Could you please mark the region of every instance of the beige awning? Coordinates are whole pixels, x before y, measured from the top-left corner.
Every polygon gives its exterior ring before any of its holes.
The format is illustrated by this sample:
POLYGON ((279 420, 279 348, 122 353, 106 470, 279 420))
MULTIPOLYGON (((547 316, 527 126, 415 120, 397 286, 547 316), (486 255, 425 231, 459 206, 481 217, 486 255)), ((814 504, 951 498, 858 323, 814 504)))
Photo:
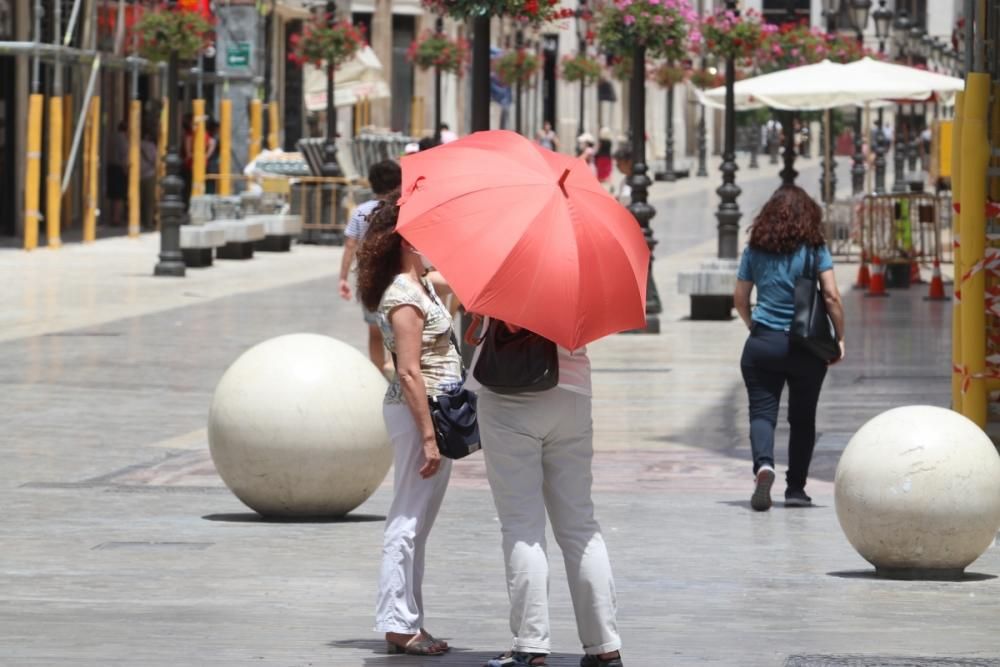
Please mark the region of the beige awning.
MULTIPOLYGON (((390 89, 383 76, 383 68, 375 53, 369 46, 365 46, 354 58, 340 67, 335 74, 334 103, 336 107, 350 106, 363 99, 382 99, 390 96, 390 89)), ((327 84, 325 68, 318 68, 306 63, 304 67, 304 101, 308 111, 323 111, 326 107, 327 101, 326 96, 327 84)))

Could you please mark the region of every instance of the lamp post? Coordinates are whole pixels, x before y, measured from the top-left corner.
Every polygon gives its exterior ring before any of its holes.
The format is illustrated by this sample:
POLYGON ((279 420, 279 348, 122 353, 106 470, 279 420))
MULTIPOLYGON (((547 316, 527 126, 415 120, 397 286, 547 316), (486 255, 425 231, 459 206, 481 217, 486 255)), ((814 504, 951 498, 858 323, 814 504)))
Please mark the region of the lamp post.
MULTIPOLYGON (((885 179, 887 162, 885 157, 887 144, 884 127, 884 109, 880 106, 878 111, 877 126, 878 130, 874 144, 875 158, 875 194, 882 194, 886 193, 885 179)), ((879 0, 879 6, 873 14, 879 53, 884 55, 886 42, 890 35, 892 27, 893 12, 886 7, 886 0, 879 0)))
MULTIPOLYGON (((515 131, 520 134, 523 134, 522 123, 522 93, 523 85, 519 76, 515 86, 515 131)), ((523 30, 519 28, 515 34, 515 49, 519 52, 524 49, 524 43, 523 30)))
MULTIPOLYGON (((326 63, 326 132, 321 169, 322 176, 328 179, 336 178, 342 175, 337 159, 336 134, 336 113, 334 101, 335 91, 335 64, 329 58, 326 63)), ((324 216, 329 216, 331 223, 335 223, 337 215, 337 185, 329 180, 322 183, 323 201, 322 211, 324 216)), ((325 6, 325 19, 331 25, 336 19, 336 5, 333 0, 329 0, 325 6)))
POLYGON ((656 212, 655 208, 648 203, 648 191, 651 181, 647 175, 648 167, 646 163, 645 136, 646 132, 645 121, 646 106, 645 83, 645 56, 646 50, 644 46, 636 46, 633 53, 632 75, 630 82, 630 123, 632 140, 633 160, 632 175, 628 178, 631 189, 631 201, 628 208, 639 224, 651 253, 647 282, 646 313, 646 333, 660 333, 659 315, 663 310, 653 275, 653 251, 658 242, 654 238, 650 223, 656 212))
MULTIPOLYGON (((578 54, 582 57, 586 55, 587 49, 586 37, 588 16, 589 17, 586 0, 579 0, 578 6, 575 13, 575 23, 578 42, 578 54)), ((579 122, 577 132, 578 137, 585 133, 585 87, 586 89, 585 77, 581 77, 579 95, 579 122)))
POLYGON ((473 17, 472 64, 471 128, 473 132, 489 130, 490 76, 490 16, 484 15, 473 17))
MULTIPOLYGON (((828 134, 832 135, 832 128, 827 128, 826 125, 832 125, 831 112, 827 110, 824 114, 824 129, 821 133, 822 139, 820 143, 823 148, 823 155, 820 180, 820 190, 823 194, 822 198, 825 203, 829 203, 833 201, 836 191, 837 180, 836 173, 836 163, 834 159, 833 142, 825 140, 828 134)), ((839 0, 826 0, 823 14, 826 21, 826 32, 832 34, 836 29, 836 21, 840 7, 839 0)))
MULTIPOLYGON (((911 183, 920 180, 920 176, 914 177, 917 172, 919 155, 920 139, 920 129, 916 122, 917 112, 917 106, 914 102, 910 107, 910 117, 907 125, 908 131, 907 160, 911 183)), ((926 33, 920 25, 916 24, 910 30, 910 54, 917 56, 924 57, 923 39, 926 33)))
MULTIPOLYGON (((441 144, 441 131, 442 115, 441 111, 442 101, 442 92, 441 71, 440 66, 435 65, 434 84, 434 103, 435 109, 434 132, 434 144, 441 144)), ((435 23, 435 31, 439 37, 444 34, 444 21, 442 16, 437 16, 435 23)))
MULTIPOLYGON (((721 168, 723 179, 722 184, 716 191, 720 198, 720 202, 716 215, 718 222, 718 258, 723 259, 737 259, 739 222, 741 215, 737 202, 741 189, 735 184, 735 177, 738 167, 735 161, 735 101, 734 97, 735 71, 735 57, 730 53, 726 55, 725 96, 724 152, 721 168)), ((733 12, 738 16, 737 0, 726 0, 726 9, 733 12)))
MULTIPOLYGON (((907 190, 905 179, 905 140, 902 126, 904 118, 902 105, 897 103, 896 120, 894 131, 893 142, 894 179, 892 193, 901 193, 907 190)), ((897 12, 893 26, 896 32, 899 55, 904 57, 906 53, 906 43, 912 23, 906 8, 900 8, 897 12)))
MULTIPOLYGON (((154 276, 170 276, 181 277, 185 276, 186 268, 180 246, 180 227, 188 221, 183 196, 184 182, 181 176, 182 162, 179 152, 179 101, 176 96, 178 79, 179 57, 176 49, 172 49, 168 60, 167 79, 167 89, 169 93, 169 105, 167 135, 168 147, 165 160, 166 172, 161 185, 163 195, 159 204, 161 228, 159 260, 154 269, 154 276)), ((176 9, 176 2, 170 2, 169 7, 172 11, 176 9)))
MULTIPOLYGON (((707 134, 705 105, 699 105, 699 116, 697 132, 698 164, 696 173, 697 177, 708 177, 707 164, 707 134)), ((702 69, 705 70, 705 58, 703 54, 701 60, 702 69)))
MULTIPOLYGON (((668 182, 675 182, 677 177, 674 167, 674 84, 668 81, 666 89, 666 104, 665 153, 664 180, 668 182)), ((668 61, 667 66, 672 68, 672 63, 668 61)))
MULTIPOLYGON (((855 112, 854 151, 852 173, 852 193, 856 195, 862 193, 864 189, 865 163, 863 148, 863 111, 859 106, 855 112)), ((863 47, 864 41, 864 33, 872 3, 872 0, 851 0, 849 11, 850 20, 855 29, 858 44, 863 47)))

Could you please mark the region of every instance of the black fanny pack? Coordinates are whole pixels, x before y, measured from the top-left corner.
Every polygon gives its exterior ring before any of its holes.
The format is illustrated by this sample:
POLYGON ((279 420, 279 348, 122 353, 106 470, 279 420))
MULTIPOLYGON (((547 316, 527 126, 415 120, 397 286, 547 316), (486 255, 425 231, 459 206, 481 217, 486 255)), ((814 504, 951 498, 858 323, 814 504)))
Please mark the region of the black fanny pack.
POLYGON ((559 379, 558 349, 555 343, 524 328, 512 333, 503 321, 491 318, 481 339, 481 349, 472 375, 484 387, 498 394, 513 394, 543 391, 557 387, 559 379))

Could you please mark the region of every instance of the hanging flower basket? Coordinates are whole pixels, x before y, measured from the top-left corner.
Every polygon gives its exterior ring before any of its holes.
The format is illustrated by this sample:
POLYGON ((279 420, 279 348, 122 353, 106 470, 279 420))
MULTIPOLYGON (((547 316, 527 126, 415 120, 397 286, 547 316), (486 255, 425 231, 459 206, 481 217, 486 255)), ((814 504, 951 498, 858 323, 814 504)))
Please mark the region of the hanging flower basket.
POLYGON ((688 78, 692 85, 699 89, 703 90, 717 87, 725 84, 725 77, 720 72, 707 69, 694 69, 688 78))
POLYGON ((168 60, 172 52, 176 51, 179 59, 187 61, 195 58, 210 42, 214 26, 197 11, 178 9, 172 9, 162 6, 154 10, 145 12, 135 24, 133 29, 137 35, 139 44, 138 51, 142 57, 155 62, 162 62, 168 60))
POLYGON ((313 18, 304 23, 301 33, 292 35, 290 39, 292 50, 288 57, 291 62, 301 65, 307 62, 319 68, 326 61, 336 69, 349 60, 366 44, 362 30, 347 21, 335 21, 333 16, 326 13, 317 13, 313 18))
POLYGON ((681 67, 676 66, 669 63, 664 63, 653 69, 652 77, 658 85, 664 88, 671 87, 680 83, 684 80, 687 74, 686 70, 681 67))
POLYGON ((410 46, 407 53, 407 59, 423 71, 437 67, 443 72, 449 72, 461 75, 469 60, 469 43, 462 38, 454 39, 443 33, 425 32, 416 40, 410 46))
POLYGON ((777 31, 778 27, 772 24, 763 24, 759 13, 751 8, 738 15, 731 10, 720 8, 701 21, 700 29, 707 51, 721 58, 734 57, 751 57, 757 52, 763 39, 768 35, 777 31))
POLYGON ((567 56, 563 58, 561 63, 562 77, 565 81, 572 82, 577 82, 582 81, 586 84, 593 84, 599 80, 602 70, 600 63, 595 59, 583 54, 577 54, 573 56, 567 56))
POLYGON ((633 62, 631 58, 626 56, 614 56, 609 64, 613 78, 619 81, 627 81, 631 79, 632 74, 633 62))
POLYGON ((568 18, 574 15, 573 10, 559 7, 559 0, 423 0, 423 5, 432 12, 453 17, 457 19, 465 19, 480 16, 502 16, 534 23, 539 23, 559 18, 568 18))
POLYGON ((771 72, 819 62, 825 59, 840 63, 852 62, 869 54, 854 38, 837 35, 831 35, 818 28, 810 28, 805 25, 787 25, 766 35, 758 49, 757 60, 758 65, 763 72, 771 72))
POLYGON ((597 38, 606 51, 614 55, 629 56, 636 47, 645 47, 649 57, 678 61, 687 56, 690 47, 701 42, 701 35, 697 28, 697 17, 688 0, 607 0, 598 11, 597 38))
POLYGON ((540 67, 540 59, 535 55, 523 49, 506 51, 494 61, 494 70, 498 78, 504 85, 511 86, 518 84, 527 84, 540 67))

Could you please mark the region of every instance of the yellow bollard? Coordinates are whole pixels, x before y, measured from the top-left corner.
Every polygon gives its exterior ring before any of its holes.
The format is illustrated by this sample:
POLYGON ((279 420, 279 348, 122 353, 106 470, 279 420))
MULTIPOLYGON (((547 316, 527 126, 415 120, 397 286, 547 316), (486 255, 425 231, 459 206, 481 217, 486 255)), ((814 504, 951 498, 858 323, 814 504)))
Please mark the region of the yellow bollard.
POLYGON ((46 224, 48 247, 53 249, 61 247, 61 184, 62 178, 63 110, 61 97, 52 97, 49 101, 49 139, 48 176, 46 186, 46 224))
MULTIPOLYGON (((961 301, 959 297, 961 288, 960 280, 964 271, 961 259, 961 214, 956 211, 953 215, 952 236, 955 245, 953 255, 955 298, 953 302, 952 327, 952 409, 960 413, 963 411, 962 391, 963 376, 959 371, 962 365, 961 312, 961 301)), ((961 142, 964 108, 964 92, 956 92, 955 113, 951 148, 952 152, 951 185, 955 207, 960 209, 961 177, 961 142)))
POLYGON ((140 189, 140 179, 141 157, 140 149, 141 139, 141 110, 142 104, 141 100, 135 99, 130 102, 129 131, 128 201, 128 237, 133 238, 138 238, 140 231, 141 200, 140 189))
POLYGON ((250 104, 250 142, 248 160, 253 161, 261 151, 262 129, 262 102, 258 99, 253 99, 250 104))
POLYGON ((232 102, 227 98, 220 101, 220 119, 218 143, 219 159, 219 170, 218 195, 227 196, 232 194, 231 179, 231 130, 232 102))
POLYGON ((87 185, 85 195, 86 204, 83 228, 83 242, 88 243, 95 241, 96 236, 97 211, 99 194, 100 116, 100 97, 94 96, 91 100, 87 132, 88 136, 88 170, 87 185))
MULTIPOLYGON (((63 96, 63 120, 62 125, 63 129, 62 136, 63 140, 62 153, 64 160, 69 155, 72 144, 72 140, 74 116, 74 99, 72 94, 67 94, 63 96)), ((69 218, 69 224, 72 224, 73 201, 72 200, 72 184, 61 194, 60 211, 66 211, 69 218)), ((60 189, 62 192, 62 183, 60 180, 60 189)))
MULTIPOLYGON (((983 260, 985 253, 986 170, 989 162, 990 149, 987 131, 987 117, 990 89, 990 77, 987 73, 973 72, 967 75, 962 133, 961 198, 962 207, 961 242, 962 266, 973 267, 983 260)), ((985 370, 985 272, 979 269, 961 283, 962 302, 961 309, 962 363, 966 385, 962 403, 962 413, 982 428, 987 424, 987 394, 983 374, 985 370)))
MULTIPOLYGON (((156 193, 157 201, 162 201, 163 194, 162 185, 166 172, 165 158, 167 153, 168 145, 169 113, 169 108, 170 102, 169 98, 163 97, 161 106, 160 128, 157 147, 158 155, 156 173, 156 193)), ((160 230, 160 217, 159 208, 158 206, 155 215, 156 225, 156 229, 160 230)))
POLYGON ((205 149, 206 143, 206 128, 205 101, 201 99, 192 100, 193 132, 191 190, 191 196, 205 195, 206 155, 205 149))
POLYGON ((40 208, 40 186, 42 147, 42 127, 44 118, 44 96, 40 94, 32 94, 29 98, 27 150, 26 158, 27 168, 25 186, 25 226, 24 249, 31 250, 36 249, 38 244, 40 208))
POLYGON ((271 101, 268 105, 269 123, 268 146, 269 150, 277 150, 280 148, 279 115, 279 110, 277 101, 271 101))

